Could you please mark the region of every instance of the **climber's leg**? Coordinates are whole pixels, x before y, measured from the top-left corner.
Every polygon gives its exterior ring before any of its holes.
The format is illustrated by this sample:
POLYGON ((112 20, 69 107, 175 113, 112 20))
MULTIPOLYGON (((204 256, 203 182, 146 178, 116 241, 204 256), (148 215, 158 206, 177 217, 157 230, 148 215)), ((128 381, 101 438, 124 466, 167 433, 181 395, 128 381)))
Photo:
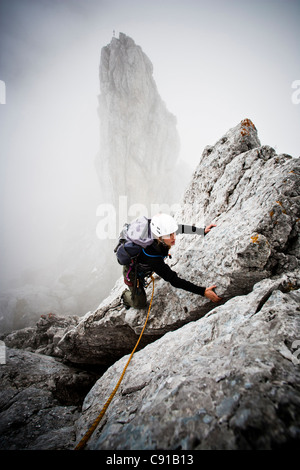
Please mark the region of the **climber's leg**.
POLYGON ((147 301, 146 294, 143 288, 137 288, 135 293, 133 296, 133 288, 129 288, 129 290, 125 290, 122 295, 122 299, 125 306, 129 308, 130 307, 137 308, 137 309, 146 307, 147 303, 147 301))
POLYGON ((137 286, 134 293, 134 287, 135 275, 134 270, 129 270, 129 266, 124 266, 123 269, 124 282, 125 282, 129 289, 124 291, 122 295, 122 299, 124 304, 127 308, 131 307, 136 308, 144 308, 147 304, 147 300, 145 291, 142 286, 137 286))

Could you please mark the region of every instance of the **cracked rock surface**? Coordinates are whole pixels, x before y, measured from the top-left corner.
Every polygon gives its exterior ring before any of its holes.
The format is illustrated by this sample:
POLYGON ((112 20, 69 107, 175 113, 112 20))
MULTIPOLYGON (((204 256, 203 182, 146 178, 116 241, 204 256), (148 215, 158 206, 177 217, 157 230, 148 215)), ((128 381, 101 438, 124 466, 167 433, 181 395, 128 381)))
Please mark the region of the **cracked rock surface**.
MULTIPOLYGON (((218 225, 204 238, 190 234, 178 236, 175 247, 171 249, 172 258, 169 263, 179 276, 206 287, 217 284, 216 292, 226 301, 235 296, 249 293, 257 282, 263 279, 299 269, 300 255, 299 237, 300 209, 299 160, 286 155, 276 155, 274 149, 260 144, 254 124, 249 120, 244 120, 232 129, 212 147, 205 149, 182 202, 182 208, 176 215, 177 221, 201 227, 210 223, 218 225)), ((108 298, 103 301, 99 308, 79 319, 78 323, 67 329, 55 346, 55 354, 74 363, 90 362, 105 365, 112 363, 133 348, 146 318, 147 310, 125 309, 119 300, 125 286, 120 278, 108 298)), ((155 280, 155 295, 150 317, 143 338, 142 346, 170 331, 174 330, 189 322, 200 318, 216 306, 205 298, 177 289, 160 279, 155 280)), ((151 295, 151 284, 147 290, 149 299, 151 295)))
MULTIPOLYGON (((191 322, 174 332, 170 332, 155 342, 134 355, 120 388, 102 421, 86 445, 88 449, 132 450, 137 449, 199 450, 204 449, 276 449, 295 448, 299 445, 300 433, 300 370, 293 346, 300 324, 300 289, 285 291, 296 280, 294 276, 285 275, 276 280, 266 279, 255 285, 253 291, 247 295, 237 297, 218 307, 196 322, 191 322)), ((84 400, 82 415, 76 424, 78 441, 98 414, 120 376, 128 357, 124 357, 110 368, 95 385, 84 400)))

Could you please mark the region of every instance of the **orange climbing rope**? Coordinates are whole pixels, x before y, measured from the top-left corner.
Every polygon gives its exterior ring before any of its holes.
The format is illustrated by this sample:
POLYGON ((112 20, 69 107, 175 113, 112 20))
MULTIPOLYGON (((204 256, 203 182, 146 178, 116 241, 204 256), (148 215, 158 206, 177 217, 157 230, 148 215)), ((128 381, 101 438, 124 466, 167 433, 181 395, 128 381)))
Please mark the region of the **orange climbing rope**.
POLYGON ((154 279, 151 275, 152 284, 153 283, 151 299, 150 302, 146 319, 144 325, 137 342, 134 348, 131 353, 129 358, 117 383, 117 384, 99 414, 88 430, 77 445, 74 450, 81 450, 83 449, 100 422, 119 387, 125 374, 127 368, 135 352, 144 332, 149 316, 152 304, 154 293, 154 279))

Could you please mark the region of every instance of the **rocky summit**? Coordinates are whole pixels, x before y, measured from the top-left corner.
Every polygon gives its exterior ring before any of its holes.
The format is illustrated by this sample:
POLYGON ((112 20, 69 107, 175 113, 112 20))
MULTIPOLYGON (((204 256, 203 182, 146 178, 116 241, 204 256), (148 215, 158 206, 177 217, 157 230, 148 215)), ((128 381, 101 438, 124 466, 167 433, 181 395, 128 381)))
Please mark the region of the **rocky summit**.
MULTIPOLYGON (((204 238, 194 233, 179 235, 168 264, 182 277, 203 286, 217 285, 216 292, 223 300, 217 305, 205 298, 174 288, 159 278, 155 279, 154 298, 149 319, 138 350, 134 355, 118 391, 100 424, 87 443, 86 449, 188 449, 295 449, 300 440, 300 320, 300 251, 299 236, 300 208, 300 160, 285 154, 277 155, 272 147, 260 143, 256 127, 249 119, 245 119, 227 132, 215 145, 206 147, 183 197, 180 210, 175 216, 178 223, 194 224, 199 227, 212 223, 216 225, 204 238)), ((79 317, 43 316, 36 326, 12 332, 4 338, 9 360, 1 366, 1 409, 0 420, 5 438, 2 448, 73 448, 97 416, 116 384, 145 322, 147 310, 125 309, 119 298, 125 287, 121 277, 109 295, 96 310, 79 317), (22 389, 17 382, 16 356, 22 365, 29 357, 40 358, 43 369, 36 367, 34 374, 44 376, 48 364, 56 378, 37 379, 34 396, 48 395, 36 415, 28 399, 21 420, 19 411, 28 380, 28 387, 33 387, 32 380, 26 379, 26 370, 22 370, 22 389), (73 400, 54 393, 58 374, 53 364, 63 369, 66 383, 76 386, 74 369, 80 382, 82 373, 89 375, 90 391, 73 400), (55 415, 59 407, 64 407, 65 425, 61 419, 50 425, 46 420, 44 410, 55 415), (61 437, 50 442, 44 438, 50 433, 61 437), (69 377, 65 368, 73 369, 69 377)), ((150 300, 152 286, 148 285, 147 293, 150 300)))

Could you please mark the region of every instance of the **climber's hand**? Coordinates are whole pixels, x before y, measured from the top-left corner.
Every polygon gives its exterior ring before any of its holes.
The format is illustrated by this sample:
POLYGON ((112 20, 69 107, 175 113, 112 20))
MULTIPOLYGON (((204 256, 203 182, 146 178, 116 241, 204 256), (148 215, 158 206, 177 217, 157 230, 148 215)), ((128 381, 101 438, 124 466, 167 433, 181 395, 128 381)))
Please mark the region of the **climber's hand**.
POLYGON ((204 231, 206 235, 208 233, 209 233, 212 228, 217 226, 215 224, 211 224, 207 226, 204 231))
POLYGON ((223 300, 212 290, 217 287, 214 285, 205 289, 204 296, 206 297, 213 302, 220 302, 218 301, 223 300))

